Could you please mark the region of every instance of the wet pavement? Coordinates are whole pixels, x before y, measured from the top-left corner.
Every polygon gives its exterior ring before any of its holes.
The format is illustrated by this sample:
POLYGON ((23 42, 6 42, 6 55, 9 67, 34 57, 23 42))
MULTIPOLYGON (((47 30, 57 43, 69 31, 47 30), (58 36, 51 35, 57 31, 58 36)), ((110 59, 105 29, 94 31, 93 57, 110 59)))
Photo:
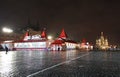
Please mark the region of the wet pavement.
POLYGON ((69 51, 9 51, 6 55, 4 51, 0 52, 0 77, 120 77, 120 52, 110 52, 104 51, 94 52, 96 51, 86 52, 88 51, 83 52, 75 50, 71 50, 69 51))

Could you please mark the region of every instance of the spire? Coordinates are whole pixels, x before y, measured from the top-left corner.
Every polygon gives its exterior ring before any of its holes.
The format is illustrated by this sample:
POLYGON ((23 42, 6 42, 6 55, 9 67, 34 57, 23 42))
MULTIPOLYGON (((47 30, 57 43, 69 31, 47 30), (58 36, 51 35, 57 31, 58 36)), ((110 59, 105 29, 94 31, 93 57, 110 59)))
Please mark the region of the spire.
POLYGON ((67 38, 67 34, 65 32, 63 28, 62 31, 59 37, 59 38, 66 39, 67 38))
POLYGON ((100 39, 103 40, 104 40, 103 32, 101 32, 101 34, 100 39))
POLYGON ((103 32, 101 32, 101 36, 103 36, 103 32))
POLYGON ((27 38, 29 35, 29 31, 27 31, 24 36, 24 39, 22 40, 27 40, 29 38, 27 38))
POLYGON ((44 29, 41 34, 41 38, 47 38, 46 34, 45 29, 44 29))
POLYGON ((33 28, 35 29, 33 30, 40 31, 40 28, 39 21, 37 21, 35 26, 33 28))
POLYGON ((27 29, 30 28, 31 28, 31 21, 29 17, 28 16, 27 25, 27 29))
POLYGON ((82 39, 82 43, 86 43, 86 39, 82 39))
POLYGON ((26 31, 25 36, 29 36, 29 30, 27 30, 27 33, 26 31))

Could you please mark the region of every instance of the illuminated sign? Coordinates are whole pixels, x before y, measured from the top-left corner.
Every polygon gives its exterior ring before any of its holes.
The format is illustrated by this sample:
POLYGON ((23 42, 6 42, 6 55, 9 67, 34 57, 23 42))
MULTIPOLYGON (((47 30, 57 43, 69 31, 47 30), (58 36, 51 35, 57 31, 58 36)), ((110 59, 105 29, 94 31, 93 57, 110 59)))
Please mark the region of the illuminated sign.
POLYGON ((42 39, 40 35, 36 34, 38 35, 26 36, 25 35, 24 41, 31 40, 41 40, 42 39))
POLYGON ((20 43, 14 43, 14 48, 46 48, 46 42, 22 42, 20 43))

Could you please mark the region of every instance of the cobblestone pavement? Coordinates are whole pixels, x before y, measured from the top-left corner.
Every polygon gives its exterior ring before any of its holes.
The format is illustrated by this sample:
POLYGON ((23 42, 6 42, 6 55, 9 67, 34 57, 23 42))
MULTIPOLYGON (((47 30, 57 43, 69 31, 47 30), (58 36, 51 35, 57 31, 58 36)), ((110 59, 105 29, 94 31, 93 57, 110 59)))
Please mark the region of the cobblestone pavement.
POLYGON ((4 51, 0 52, 0 77, 120 77, 120 52, 107 52, 103 51, 99 52, 91 51, 93 52, 86 52, 88 51, 83 52, 74 50, 69 50, 71 51, 9 51, 6 55, 4 51))

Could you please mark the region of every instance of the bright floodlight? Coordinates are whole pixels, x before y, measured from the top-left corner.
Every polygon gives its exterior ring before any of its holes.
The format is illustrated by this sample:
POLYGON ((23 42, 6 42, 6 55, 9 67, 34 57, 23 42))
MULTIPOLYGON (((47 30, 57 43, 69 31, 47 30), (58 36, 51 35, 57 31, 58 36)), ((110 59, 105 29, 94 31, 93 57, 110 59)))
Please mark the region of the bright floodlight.
POLYGON ((12 29, 8 28, 6 28, 6 27, 2 29, 3 32, 8 33, 12 33, 14 31, 12 29))
POLYGON ((51 38, 52 40, 52 36, 48 36, 49 41, 51 38))

